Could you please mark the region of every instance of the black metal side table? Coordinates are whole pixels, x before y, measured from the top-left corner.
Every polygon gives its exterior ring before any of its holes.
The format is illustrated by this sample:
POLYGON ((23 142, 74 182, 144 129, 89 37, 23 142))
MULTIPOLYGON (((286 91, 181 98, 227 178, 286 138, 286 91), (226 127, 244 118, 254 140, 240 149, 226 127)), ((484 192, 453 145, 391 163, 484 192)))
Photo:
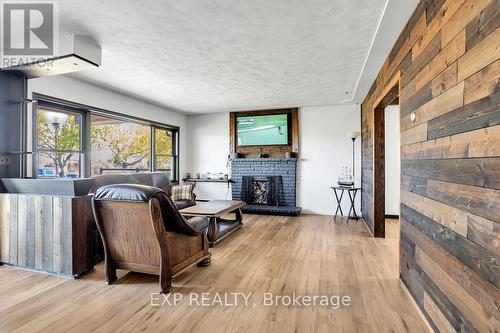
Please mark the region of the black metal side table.
POLYGON ((335 213, 334 220, 336 220, 337 214, 339 210, 342 217, 343 215, 341 205, 342 199, 345 191, 347 191, 349 198, 350 202, 350 206, 349 213, 347 219, 347 224, 351 218, 353 220, 358 220, 359 218, 356 212, 355 207, 355 199, 358 192, 362 189, 358 187, 346 186, 332 186, 331 188, 333 189, 337 203, 337 207, 335 213), (339 195, 340 192, 340 197, 339 195))

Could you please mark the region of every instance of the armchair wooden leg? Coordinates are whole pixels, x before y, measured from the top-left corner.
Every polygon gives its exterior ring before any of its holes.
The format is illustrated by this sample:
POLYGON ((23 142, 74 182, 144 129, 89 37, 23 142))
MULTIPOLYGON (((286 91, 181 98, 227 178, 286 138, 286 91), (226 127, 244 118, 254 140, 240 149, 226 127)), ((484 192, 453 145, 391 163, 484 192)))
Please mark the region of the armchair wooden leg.
POLYGON ((170 262, 167 254, 166 253, 162 255, 160 266, 160 276, 159 278, 161 293, 166 294, 170 293, 172 290, 172 281, 173 277, 171 271, 170 262))
POLYGON ((116 281, 117 280, 116 269, 112 262, 109 261, 111 260, 106 259, 105 262, 105 273, 107 284, 109 285, 116 281))
POLYGON ((160 285, 161 293, 166 294, 170 293, 172 290, 172 278, 173 277, 169 276, 160 275, 160 285))
POLYGON ((204 259, 197 263, 197 266, 200 267, 206 267, 210 265, 211 263, 211 255, 208 255, 210 256, 204 258, 204 259))

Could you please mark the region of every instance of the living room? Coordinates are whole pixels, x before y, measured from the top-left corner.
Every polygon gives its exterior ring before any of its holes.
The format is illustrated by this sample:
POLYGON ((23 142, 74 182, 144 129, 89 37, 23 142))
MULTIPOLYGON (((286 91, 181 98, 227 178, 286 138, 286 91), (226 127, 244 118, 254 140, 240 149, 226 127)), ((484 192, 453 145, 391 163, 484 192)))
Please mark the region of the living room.
POLYGON ((498 277, 500 205, 500 107, 498 94, 500 71, 500 0, 378 0, 290 2, 281 0, 268 2, 75 1, 2 2, 0 100, 0 332, 106 332, 115 331, 328 332, 495 332, 500 330, 498 277))

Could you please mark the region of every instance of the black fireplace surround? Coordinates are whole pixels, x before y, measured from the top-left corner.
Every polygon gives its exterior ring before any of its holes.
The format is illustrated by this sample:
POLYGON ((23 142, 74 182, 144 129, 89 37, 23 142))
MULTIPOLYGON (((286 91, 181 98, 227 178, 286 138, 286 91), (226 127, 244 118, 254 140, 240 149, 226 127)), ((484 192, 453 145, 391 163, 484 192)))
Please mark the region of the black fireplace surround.
POLYGON ((297 160, 294 158, 239 158, 231 161, 232 196, 233 200, 243 200, 248 204, 241 209, 247 213, 277 215, 297 215, 301 213, 301 208, 296 206, 296 166, 297 160), (267 182, 267 195, 265 203, 256 203, 253 196, 252 189, 256 182, 267 182))
POLYGON ((283 196, 283 192, 281 176, 267 176, 265 180, 254 179, 254 176, 242 176, 241 200, 245 201, 248 204, 265 204, 273 206, 279 206, 280 200, 283 196))

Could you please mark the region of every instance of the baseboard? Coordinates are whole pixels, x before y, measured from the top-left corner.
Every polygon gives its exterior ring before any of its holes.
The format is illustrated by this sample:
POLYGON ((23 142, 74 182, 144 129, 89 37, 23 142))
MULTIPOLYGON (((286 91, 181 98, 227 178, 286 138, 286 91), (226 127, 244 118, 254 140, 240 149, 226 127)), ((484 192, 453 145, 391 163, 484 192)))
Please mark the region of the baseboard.
POLYGON ((388 219, 399 219, 399 215, 385 215, 385 218, 388 219))
MULTIPOLYGON (((313 215, 330 216, 334 216, 334 212, 332 211, 324 210, 326 211, 320 210, 315 210, 306 208, 302 208, 302 214, 313 215)), ((362 218, 362 212, 359 212, 357 209, 356 211, 357 213, 360 218, 362 218)), ((346 216, 341 216, 339 213, 338 217, 348 217, 346 216)))
POLYGON ((401 279, 399 279, 400 285, 407 297, 411 302, 412 304, 419 316, 423 321, 428 330, 428 332, 435 332, 435 331, 430 323, 428 319, 422 311, 411 294, 407 287, 403 282, 401 279))

